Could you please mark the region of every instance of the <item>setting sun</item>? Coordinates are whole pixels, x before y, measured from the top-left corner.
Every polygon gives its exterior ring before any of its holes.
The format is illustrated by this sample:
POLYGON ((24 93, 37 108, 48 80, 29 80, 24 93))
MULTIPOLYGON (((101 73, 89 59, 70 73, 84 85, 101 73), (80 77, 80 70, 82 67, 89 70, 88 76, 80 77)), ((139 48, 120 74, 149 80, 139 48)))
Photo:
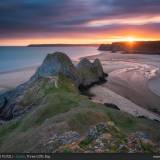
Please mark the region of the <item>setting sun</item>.
POLYGON ((132 42, 136 41, 137 40, 133 37, 128 37, 127 36, 126 41, 133 43, 132 42))

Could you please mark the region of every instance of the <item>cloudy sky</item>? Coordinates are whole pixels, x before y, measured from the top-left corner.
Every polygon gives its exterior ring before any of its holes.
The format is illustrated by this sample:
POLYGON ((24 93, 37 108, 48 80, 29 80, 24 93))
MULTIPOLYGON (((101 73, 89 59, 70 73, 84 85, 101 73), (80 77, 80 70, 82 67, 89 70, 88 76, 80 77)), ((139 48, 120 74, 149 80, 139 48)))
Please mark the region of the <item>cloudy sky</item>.
POLYGON ((23 45, 33 43, 105 43, 113 41, 125 40, 131 37, 137 40, 155 40, 160 39, 160 0, 0 0, 0 45, 23 45))

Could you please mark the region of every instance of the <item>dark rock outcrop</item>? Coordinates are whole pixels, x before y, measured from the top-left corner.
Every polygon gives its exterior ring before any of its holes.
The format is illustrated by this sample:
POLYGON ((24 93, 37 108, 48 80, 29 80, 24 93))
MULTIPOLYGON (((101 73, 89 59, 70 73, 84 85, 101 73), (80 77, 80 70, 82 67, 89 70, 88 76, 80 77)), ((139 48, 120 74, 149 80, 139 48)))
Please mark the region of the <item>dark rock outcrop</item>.
POLYGON ((94 60, 93 65, 98 77, 100 78, 104 78, 104 75, 103 68, 99 59, 95 59, 95 62, 94 60))
POLYGON ((48 54, 47 56, 40 67, 38 68, 37 72, 33 75, 31 79, 34 80, 36 80, 41 77, 46 77, 59 76, 60 74, 65 76, 71 79, 78 85, 81 83, 81 80, 79 75, 75 67, 69 57, 63 53, 59 52, 55 52, 54 54, 48 54))
POLYGON ((29 81, 28 81, 25 83, 20 85, 14 89, 6 92, 1 95, 0 96, 0 119, 7 120, 9 120, 13 118, 14 116, 13 111, 14 113, 14 109, 17 103, 17 101, 19 98, 19 97, 23 95, 25 91, 29 86, 31 82, 29 81))
POLYGON ((111 51, 112 47, 111 44, 101 44, 98 48, 98 50, 103 51, 111 51))
POLYGON ((99 60, 97 58, 92 64, 88 59, 84 58, 84 60, 83 58, 77 66, 77 69, 81 77, 82 82, 81 85, 86 86, 88 86, 94 83, 100 81, 103 77, 104 79, 104 74, 102 66, 99 60))
POLYGON ((120 110, 118 106, 114 104, 110 103, 104 103, 104 104, 106 107, 118 110, 120 110))

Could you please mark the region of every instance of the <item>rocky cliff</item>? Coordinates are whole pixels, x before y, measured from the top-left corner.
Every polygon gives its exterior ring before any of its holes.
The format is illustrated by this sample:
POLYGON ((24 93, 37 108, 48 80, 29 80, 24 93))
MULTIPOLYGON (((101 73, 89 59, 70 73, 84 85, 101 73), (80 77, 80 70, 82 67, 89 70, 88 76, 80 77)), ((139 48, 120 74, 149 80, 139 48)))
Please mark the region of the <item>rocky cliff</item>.
POLYGON ((98 49, 101 50, 106 51, 110 51, 114 52, 121 51, 124 53, 142 54, 160 54, 160 41, 143 41, 141 42, 115 42, 111 44, 106 44, 106 45, 104 44, 100 45, 98 49))
POLYGON ((31 79, 34 80, 36 80, 43 77, 50 77, 62 75, 67 77, 71 79, 75 82, 77 86, 81 83, 81 78, 76 68, 73 64, 69 57, 63 53, 59 52, 55 52, 54 54, 48 54, 44 60, 42 64, 38 69, 34 75, 33 75, 31 79))
POLYGON ((20 106, 23 101, 24 104, 24 98, 26 98, 26 93, 31 92, 32 90, 33 94, 33 97, 28 97, 28 98, 37 100, 37 96, 40 100, 41 96, 40 94, 39 96, 39 92, 41 92, 41 88, 45 88, 45 85, 49 85, 47 86, 50 87, 50 84, 55 87, 59 87, 58 86, 62 78, 67 80, 66 81, 70 80, 75 85, 77 89, 81 86, 88 86, 93 84, 93 83, 101 81, 105 76, 103 72, 103 69, 99 60, 98 59, 93 63, 90 62, 86 59, 81 60, 77 66, 77 67, 73 65, 73 64, 69 57, 63 53, 59 52, 55 52, 54 54, 48 54, 44 60, 42 64, 28 82, 19 86, 15 89, 4 94, 0 96, 0 118, 8 120, 25 112, 29 109, 27 108, 33 108, 30 106, 24 108, 20 106), (34 92, 38 93, 34 95, 34 92), (44 85, 43 87, 40 85, 44 85))
POLYGON ((86 86, 88 86, 96 82, 98 82, 102 80, 105 76, 105 74, 104 74, 102 66, 99 60, 97 58, 92 64, 89 60, 85 58, 81 60, 77 66, 77 69, 80 75, 82 83, 81 84, 81 85, 86 86))

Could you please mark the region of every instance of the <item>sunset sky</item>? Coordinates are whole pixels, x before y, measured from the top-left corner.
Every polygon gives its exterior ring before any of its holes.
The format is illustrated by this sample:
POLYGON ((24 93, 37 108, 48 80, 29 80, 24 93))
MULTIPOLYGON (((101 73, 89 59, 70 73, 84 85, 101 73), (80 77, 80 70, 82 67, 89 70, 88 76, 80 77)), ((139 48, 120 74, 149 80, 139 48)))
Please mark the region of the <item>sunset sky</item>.
POLYGON ((0 0, 0 45, 23 45, 39 43, 79 43, 83 44, 88 43, 109 43, 115 41, 122 41, 131 39, 136 40, 156 40, 160 39, 160 0, 0 0))

